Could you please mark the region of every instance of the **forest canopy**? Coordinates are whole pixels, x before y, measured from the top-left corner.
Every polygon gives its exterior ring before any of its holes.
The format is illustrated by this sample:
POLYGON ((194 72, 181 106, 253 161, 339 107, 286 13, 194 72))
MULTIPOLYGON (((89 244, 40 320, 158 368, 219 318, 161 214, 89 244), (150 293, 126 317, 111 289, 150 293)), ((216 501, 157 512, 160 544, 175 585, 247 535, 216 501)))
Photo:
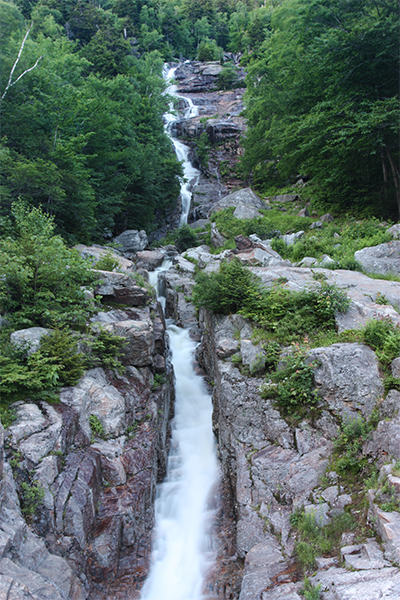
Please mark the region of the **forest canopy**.
POLYGON ((251 174, 258 189, 293 183, 302 175, 312 179, 313 194, 321 204, 340 211, 353 209, 372 214, 394 216, 400 212, 399 151, 399 11, 396 0, 286 0, 272 13, 271 26, 262 45, 249 61, 245 112, 249 126, 245 143, 244 171, 251 174))
POLYGON ((161 75, 163 63, 175 59, 223 60, 224 54, 233 52, 247 70, 245 102, 248 126, 241 170, 242 178, 262 194, 294 183, 301 177, 309 181, 310 197, 333 211, 351 211, 394 217, 400 209, 399 154, 399 15, 396 0, 243 0, 0 0, 0 59, 2 63, 0 82, 1 137, 0 142, 0 223, 9 216, 12 202, 18 198, 54 217, 58 233, 70 242, 104 241, 128 228, 153 230, 178 197, 181 168, 163 128, 162 115, 169 105, 161 75), (21 56, 12 74, 19 51, 21 56))

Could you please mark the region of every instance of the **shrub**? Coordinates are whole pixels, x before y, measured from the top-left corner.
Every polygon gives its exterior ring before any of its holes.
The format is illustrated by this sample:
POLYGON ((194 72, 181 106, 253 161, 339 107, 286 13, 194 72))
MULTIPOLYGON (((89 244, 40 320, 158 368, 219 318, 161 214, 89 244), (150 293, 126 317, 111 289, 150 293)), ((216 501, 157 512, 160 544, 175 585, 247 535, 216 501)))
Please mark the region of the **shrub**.
POLYGON ((86 298, 81 286, 92 286, 95 279, 91 271, 91 263, 82 258, 76 250, 67 248, 62 238, 54 234, 55 225, 52 217, 47 216, 38 208, 28 209, 21 201, 12 204, 12 214, 14 221, 14 232, 0 241, 0 271, 3 275, 0 279, 0 313, 7 313, 9 322, 16 326, 29 327, 35 325, 47 326, 64 323, 77 324, 84 324, 92 305, 86 298))
POLYGON ((103 329, 100 330, 88 343, 88 348, 89 354, 87 359, 88 361, 88 366, 91 368, 102 366, 106 368, 120 370, 123 368, 119 360, 123 353, 123 349, 127 342, 125 338, 114 334, 103 329))
POLYGON ((390 319, 381 319, 377 320, 370 320, 364 328, 364 341, 375 350, 378 357, 383 366, 387 368, 392 361, 397 357, 400 356, 400 328, 393 323, 390 319))
POLYGON ((195 246, 197 238, 194 232, 189 225, 184 225, 178 229, 175 239, 175 244, 180 252, 183 252, 189 248, 195 246))
POLYGON ((238 81, 238 77, 236 69, 232 62, 228 62, 223 65, 222 70, 218 77, 218 85, 219 89, 227 90, 232 89, 237 86, 238 81))
POLYGON ((115 269, 119 266, 119 261, 110 249, 107 253, 103 254, 94 267, 99 270, 109 271, 113 271, 115 269))
POLYGON ((25 399, 28 395, 31 400, 46 400, 50 401, 58 399, 55 392, 60 385, 74 385, 83 374, 86 364, 86 360, 83 354, 78 351, 78 339, 76 334, 67 329, 62 330, 56 329, 49 335, 43 336, 38 350, 29 356, 24 348, 3 340, 1 345, 0 362, 0 401, 8 404, 17 400, 25 399))
POLYGON ((317 406, 319 401, 318 396, 314 382, 313 370, 315 363, 307 363, 305 349, 296 344, 291 353, 283 359, 284 367, 271 374, 271 383, 264 384, 261 389, 262 396, 275 399, 276 403, 282 410, 284 414, 296 418, 300 418, 305 415, 310 416, 317 406))
POLYGON ((0 420, 4 428, 5 429, 11 425, 16 420, 17 416, 15 410, 12 409, 6 406, 0 406, 0 420))
POLYGON ((199 272, 196 277, 196 283, 193 289, 192 297, 193 301, 197 308, 204 307, 209 309, 216 313, 231 314, 238 311, 248 303, 255 304, 256 297, 260 301, 262 301, 261 287, 261 281, 255 276, 235 258, 229 262, 223 261, 218 272, 207 274, 199 272))
POLYGON ((362 447, 370 430, 368 423, 362 417, 349 420, 343 423, 340 434, 334 443, 335 453, 338 457, 335 463, 335 468, 340 474, 344 475, 347 473, 357 474, 363 469, 368 459, 362 454, 362 447))
POLYGON ((100 420, 96 415, 92 414, 89 417, 89 424, 91 428, 92 433, 91 442, 93 443, 94 440, 96 436, 102 438, 100 439, 105 439, 106 434, 105 430, 100 420))
POLYGON ((45 492, 40 482, 33 482, 31 485, 25 482, 21 482, 22 502, 22 513, 28 517, 32 517, 36 512, 42 501, 44 497, 45 492))

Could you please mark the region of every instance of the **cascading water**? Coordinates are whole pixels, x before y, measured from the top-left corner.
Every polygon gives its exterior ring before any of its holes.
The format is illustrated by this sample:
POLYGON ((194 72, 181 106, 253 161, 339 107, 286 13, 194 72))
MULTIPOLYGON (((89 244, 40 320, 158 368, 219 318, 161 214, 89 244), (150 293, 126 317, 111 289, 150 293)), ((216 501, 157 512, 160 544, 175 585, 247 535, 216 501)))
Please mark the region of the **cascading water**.
MULTIPOLYGON (((191 191, 198 179, 200 173, 188 160, 188 156, 190 148, 171 135, 172 124, 180 118, 172 113, 167 113, 164 116, 166 130, 173 143, 177 157, 181 161, 183 161, 184 181, 181 187, 181 198, 182 210, 180 220, 180 226, 187 223, 189 212, 192 192, 191 191)), ((184 117, 188 119, 198 115, 198 109, 193 103, 191 99, 183 97, 176 93, 177 86, 171 83, 165 92, 176 98, 183 98, 188 105, 184 113, 184 117)), ((167 82, 172 80, 177 67, 171 68, 165 67, 163 74, 164 78, 167 82)))
MULTIPOLYGON (((172 423, 171 451, 169 456, 166 480, 159 486, 155 506, 156 519, 155 537, 151 569, 142 591, 142 600, 200 600, 206 598, 203 594, 203 580, 213 556, 210 541, 205 532, 208 519, 207 500, 217 476, 217 463, 212 428, 212 407, 211 398, 206 392, 203 379, 195 374, 192 363, 192 356, 195 346, 187 331, 169 322, 168 329, 176 382, 175 416, 172 423)), ((151 274, 150 282, 157 287, 158 272, 169 268, 171 261, 165 261, 162 267, 151 274)))
MULTIPOLYGON (((212 403, 201 377, 195 374, 192 363, 192 357, 195 346, 187 331, 175 326, 170 319, 168 328, 173 365, 176 379, 175 414, 172 424, 171 449, 168 460, 167 475, 164 481, 158 488, 155 509, 156 520, 151 568, 141 594, 142 600, 201 600, 206 598, 203 592, 203 580, 213 559, 211 538, 206 534, 206 526, 210 519, 210 514, 207 510, 207 501, 218 474, 216 454, 212 428, 212 403)), ((172 137, 178 156, 184 160, 185 178, 189 180, 200 173, 187 162, 188 147, 172 137)), ((157 289, 157 296, 164 310, 165 299, 158 285, 158 274, 169 269, 172 263, 166 259, 162 266, 150 275, 150 283, 157 289)), ((181 192, 182 198, 182 213, 181 224, 187 222, 190 202, 190 193, 188 183, 183 183, 181 192), (189 199, 185 205, 186 193, 189 199)), ((166 116, 166 122, 170 123, 177 118, 171 114, 166 116)), ((168 80, 173 76, 174 68, 167 73, 168 80)), ((174 86, 170 86, 167 91, 175 95, 174 86)), ((196 110, 189 104, 188 111, 196 110)))

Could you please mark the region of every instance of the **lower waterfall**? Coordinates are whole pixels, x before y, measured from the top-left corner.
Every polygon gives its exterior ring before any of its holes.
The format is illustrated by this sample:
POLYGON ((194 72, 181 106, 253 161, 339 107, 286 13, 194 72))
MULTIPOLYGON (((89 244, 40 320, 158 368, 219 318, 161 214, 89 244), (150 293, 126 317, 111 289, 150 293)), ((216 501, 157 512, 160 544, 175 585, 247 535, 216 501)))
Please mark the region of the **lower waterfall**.
POLYGON ((192 364, 192 357, 195 346, 187 331, 170 324, 168 328, 172 353, 172 358, 176 379, 176 392, 175 415, 172 425, 171 448, 166 479, 159 487, 155 506, 156 518, 154 547, 150 572, 142 592, 142 600, 199 600, 204 597, 202 586, 203 580, 212 556, 209 539, 205 532, 207 519, 207 499, 217 475, 217 463, 211 422, 212 412, 211 398, 206 392, 203 380, 195 374, 192 364))

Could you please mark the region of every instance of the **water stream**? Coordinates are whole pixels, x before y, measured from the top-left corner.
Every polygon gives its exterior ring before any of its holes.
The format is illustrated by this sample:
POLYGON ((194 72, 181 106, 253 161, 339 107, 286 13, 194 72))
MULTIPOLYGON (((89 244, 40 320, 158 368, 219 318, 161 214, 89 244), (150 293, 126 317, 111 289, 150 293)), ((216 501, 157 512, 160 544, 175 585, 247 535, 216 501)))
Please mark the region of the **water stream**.
MULTIPOLYGON (((158 487, 155 505, 155 517, 154 542, 150 572, 142 590, 142 600, 204 600, 203 580, 214 558, 211 539, 206 530, 211 515, 207 510, 207 500, 218 475, 216 454, 212 428, 212 403, 201 377, 195 374, 192 361, 195 344, 190 338, 187 330, 179 328, 169 319, 168 329, 173 365, 176 379, 175 386, 175 414, 172 425, 171 449, 168 460, 166 479, 158 487)), ((165 299, 158 285, 158 273, 170 269, 171 261, 166 260, 160 268, 150 274, 150 283, 157 289, 157 296, 164 309, 165 299)), ((186 146, 173 139, 176 150, 183 148, 187 159, 186 146)), ((195 169, 191 170, 185 165, 185 177, 193 177, 195 169)), ((167 122, 171 122, 175 115, 167 115, 167 122)), ((187 185, 183 182, 182 199, 187 185)), ((182 222, 187 222, 188 206, 185 218, 182 222)), ((172 69, 167 76, 172 77, 172 69)), ((186 210, 182 201, 182 211, 186 210)))
MULTIPOLYGON (((193 187, 196 185, 200 172, 188 160, 188 156, 190 148, 171 135, 172 123, 179 121, 179 116, 171 112, 164 115, 165 125, 166 130, 173 143, 178 160, 183 161, 184 180, 181 186, 181 198, 182 210, 180 220, 180 226, 187 224, 193 187)), ((188 105, 184 113, 184 118, 189 119, 198 115, 198 109, 193 103, 191 99, 180 96, 177 92, 177 86, 171 83, 165 91, 170 95, 177 98, 183 98, 188 105)), ((171 68, 164 68, 163 76, 167 83, 172 80, 177 67, 171 68)), ((170 109, 172 112, 173 108, 171 103, 170 109)))

